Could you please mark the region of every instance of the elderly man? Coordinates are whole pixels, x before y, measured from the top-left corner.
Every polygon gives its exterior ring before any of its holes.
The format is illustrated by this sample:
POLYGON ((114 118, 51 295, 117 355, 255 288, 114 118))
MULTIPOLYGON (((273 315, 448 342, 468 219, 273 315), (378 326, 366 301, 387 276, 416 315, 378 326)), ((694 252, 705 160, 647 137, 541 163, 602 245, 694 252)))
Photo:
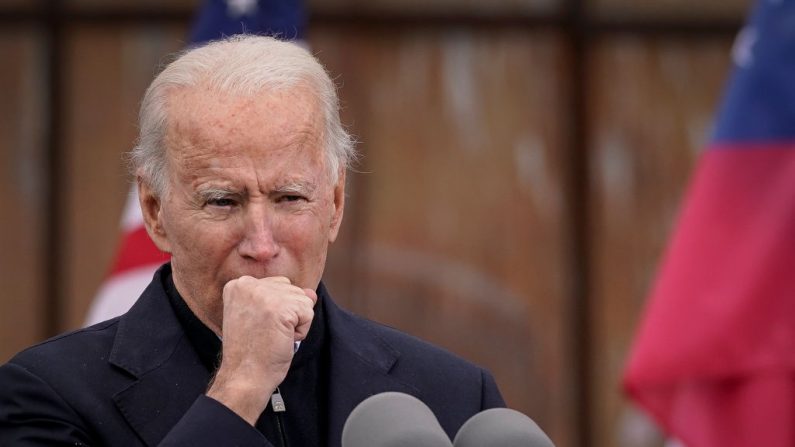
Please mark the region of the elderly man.
POLYGON ((417 396, 431 407, 450 437, 472 414, 504 403, 488 372, 412 337, 355 316, 337 307, 321 283, 328 246, 335 240, 343 216, 345 172, 353 156, 352 141, 340 125, 335 87, 321 65, 301 47, 269 38, 248 36, 228 39, 186 52, 155 78, 143 99, 139 143, 130 155, 147 230, 158 248, 173 255, 171 263, 163 265, 130 312, 118 318, 55 338, 20 353, 0 369, 0 445, 266 445, 287 446, 339 445, 344 421, 355 406, 370 395, 385 391, 400 391, 417 396))

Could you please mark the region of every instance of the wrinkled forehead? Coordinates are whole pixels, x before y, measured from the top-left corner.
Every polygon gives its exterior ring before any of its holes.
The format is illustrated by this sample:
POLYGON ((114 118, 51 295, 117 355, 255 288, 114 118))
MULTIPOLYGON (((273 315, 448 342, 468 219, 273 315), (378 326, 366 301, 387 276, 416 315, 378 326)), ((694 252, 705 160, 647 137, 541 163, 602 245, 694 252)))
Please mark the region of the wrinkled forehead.
POLYGON ((318 160, 323 159, 324 123, 322 111, 316 93, 305 85, 298 85, 287 88, 264 90, 250 94, 228 93, 200 85, 174 89, 169 92, 167 104, 168 120, 166 134, 166 148, 170 159, 188 159, 199 154, 222 157, 255 150, 266 150, 275 155, 287 155, 295 151, 311 151, 318 160))

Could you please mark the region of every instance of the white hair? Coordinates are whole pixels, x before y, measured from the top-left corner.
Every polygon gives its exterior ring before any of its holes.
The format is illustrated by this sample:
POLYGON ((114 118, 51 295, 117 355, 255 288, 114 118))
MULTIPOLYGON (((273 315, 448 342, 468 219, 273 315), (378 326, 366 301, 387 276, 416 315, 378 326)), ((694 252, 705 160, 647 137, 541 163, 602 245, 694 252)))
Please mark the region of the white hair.
POLYGON ((168 180, 165 140, 168 123, 167 104, 169 94, 176 88, 189 88, 204 84, 217 92, 253 96, 265 90, 281 90, 306 82, 313 91, 323 110, 325 125, 324 147, 327 165, 332 181, 336 182, 342 169, 348 169, 356 157, 353 140, 340 123, 339 102, 334 83, 320 63, 307 50, 296 44, 282 41, 269 37, 249 35, 237 35, 183 52, 154 79, 144 95, 139 116, 139 137, 136 145, 128 155, 133 175, 141 176, 157 194, 162 195, 167 191, 168 180))

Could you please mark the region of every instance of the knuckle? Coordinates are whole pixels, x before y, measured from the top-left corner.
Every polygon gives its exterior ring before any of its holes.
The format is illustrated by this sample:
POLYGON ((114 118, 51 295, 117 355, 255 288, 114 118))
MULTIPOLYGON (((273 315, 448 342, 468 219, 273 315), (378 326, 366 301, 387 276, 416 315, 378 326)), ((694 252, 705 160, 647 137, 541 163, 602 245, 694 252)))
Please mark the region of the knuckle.
POLYGON ((238 281, 236 278, 225 283, 222 290, 224 294, 225 294, 229 292, 237 287, 238 281))
POLYGON ((238 278, 237 281, 241 283, 246 284, 254 282, 256 282, 256 280, 254 277, 247 275, 245 275, 238 278))

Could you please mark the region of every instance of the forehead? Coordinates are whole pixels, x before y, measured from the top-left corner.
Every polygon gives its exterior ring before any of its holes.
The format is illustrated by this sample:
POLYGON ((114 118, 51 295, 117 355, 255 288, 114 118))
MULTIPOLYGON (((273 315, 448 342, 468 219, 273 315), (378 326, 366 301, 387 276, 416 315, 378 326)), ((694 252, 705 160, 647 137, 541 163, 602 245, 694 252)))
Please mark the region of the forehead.
POLYGON ((263 91, 250 95, 224 93, 201 85, 196 87, 179 89, 170 92, 167 104, 169 118, 166 135, 166 146, 170 159, 188 161, 197 158, 219 158, 248 156, 269 157, 290 155, 299 152, 321 158, 324 126, 319 102, 312 90, 303 85, 272 91, 263 91))

